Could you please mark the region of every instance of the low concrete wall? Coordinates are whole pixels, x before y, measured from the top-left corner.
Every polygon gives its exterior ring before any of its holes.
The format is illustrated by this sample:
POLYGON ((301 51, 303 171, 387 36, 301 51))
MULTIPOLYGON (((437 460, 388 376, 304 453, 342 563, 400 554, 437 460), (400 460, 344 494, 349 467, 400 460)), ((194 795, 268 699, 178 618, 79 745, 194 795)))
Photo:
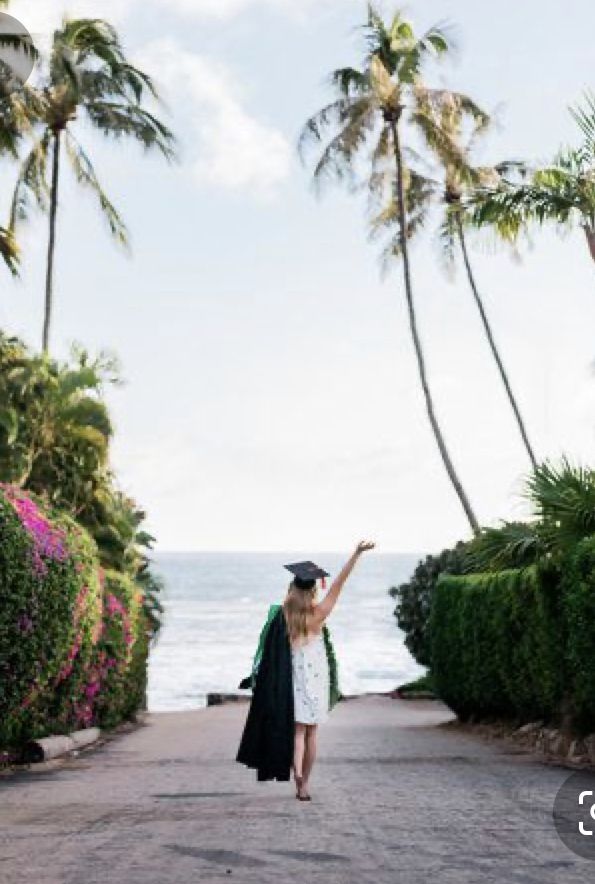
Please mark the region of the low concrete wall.
POLYGON ((100 728, 89 728, 66 735, 51 736, 30 741, 24 748, 24 761, 28 763, 38 763, 51 760, 95 743, 100 738, 100 728))

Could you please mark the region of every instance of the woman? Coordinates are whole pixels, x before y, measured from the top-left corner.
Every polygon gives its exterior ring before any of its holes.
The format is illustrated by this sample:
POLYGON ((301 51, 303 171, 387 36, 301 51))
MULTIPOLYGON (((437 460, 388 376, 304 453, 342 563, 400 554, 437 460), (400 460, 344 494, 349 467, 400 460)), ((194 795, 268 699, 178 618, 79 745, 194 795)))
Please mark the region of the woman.
POLYGON ((274 779, 288 781, 293 768, 297 799, 311 800, 308 787, 316 755, 317 726, 326 720, 339 695, 334 654, 326 621, 332 611, 347 580, 361 555, 375 546, 371 542, 361 542, 333 582, 327 594, 321 601, 317 602, 317 579, 327 576, 327 572, 308 561, 286 566, 294 575, 283 604, 271 606, 267 622, 262 631, 251 677, 241 683, 253 685, 253 696, 236 760, 257 770, 259 781, 274 779))

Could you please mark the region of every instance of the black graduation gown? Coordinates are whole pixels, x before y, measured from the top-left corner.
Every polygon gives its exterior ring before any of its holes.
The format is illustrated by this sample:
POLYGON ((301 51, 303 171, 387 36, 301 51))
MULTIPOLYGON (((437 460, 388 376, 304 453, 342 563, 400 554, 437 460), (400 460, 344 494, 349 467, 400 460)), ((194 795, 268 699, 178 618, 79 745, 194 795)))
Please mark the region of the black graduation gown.
POLYGON ((257 781, 273 780, 289 781, 294 750, 294 712, 291 649, 282 607, 272 620, 267 633, 262 656, 255 681, 252 699, 236 759, 240 763, 257 770, 257 781))

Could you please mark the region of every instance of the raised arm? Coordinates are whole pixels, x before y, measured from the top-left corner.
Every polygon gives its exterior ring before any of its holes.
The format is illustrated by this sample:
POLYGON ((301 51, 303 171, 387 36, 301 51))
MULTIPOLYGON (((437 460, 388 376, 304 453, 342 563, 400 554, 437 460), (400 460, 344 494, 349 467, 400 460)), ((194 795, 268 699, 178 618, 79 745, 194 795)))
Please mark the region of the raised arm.
POLYGON ((352 572, 358 560, 363 553, 374 548, 375 544, 371 542, 361 541, 358 545, 335 579, 332 583, 328 592, 322 601, 316 605, 315 612, 315 617, 321 624, 329 616, 335 605, 342 590, 344 585, 352 572))

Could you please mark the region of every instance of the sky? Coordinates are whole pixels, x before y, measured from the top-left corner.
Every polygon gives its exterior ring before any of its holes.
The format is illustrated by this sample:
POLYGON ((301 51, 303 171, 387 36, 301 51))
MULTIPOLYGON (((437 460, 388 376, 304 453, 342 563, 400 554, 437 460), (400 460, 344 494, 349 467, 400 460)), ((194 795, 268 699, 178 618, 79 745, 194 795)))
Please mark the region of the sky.
MULTIPOLYGON (((116 427, 113 461, 123 487, 145 507, 160 550, 343 550, 365 536, 376 540, 379 551, 432 552, 469 535, 468 524, 442 467, 424 410, 407 323, 400 267, 382 279, 377 245, 369 243, 362 200, 332 188, 318 198, 296 152, 297 136, 305 118, 330 98, 326 77, 334 67, 359 62, 365 4, 355 0, 15 0, 9 7, 44 47, 63 13, 106 17, 116 25, 130 57, 154 76, 166 104, 160 112, 178 135, 180 159, 173 167, 128 145, 105 142, 77 120, 77 132, 132 233, 130 254, 111 242, 93 200, 64 176, 59 212, 52 353, 64 358, 75 341, 119 354, 125 385, 108 393, 116 427)), ((561 238, 554 231, 535 232, 520 261, 486 237, 473 238, 471 253, 478 281, 538 457, 592 462, 595 437, 595 274, 580 230, 561 238)), ((574 0, 565 7, 553 0, 500 0, 497 13, 473 0, 426 0, 405 7, 419 29, 444 19, 453 23, 459 46, 458 59, 433 73, 434 81, 469 93, 497 119, 479 157, 486 162, 515 157, 544 161, 578 136, 568 110, 590 86, 595 8, 590 0, 574 0)), ((412 249, 415 297, 437 411, 454 462, 482 525, 527 514, 522 489, 529 466, 463 274, 445 274, 431 227, 412 249)), ((21 233, 25 265, 16 283, 5 273, 0 298, 0 325, 38 347, 41 333, 47 219, 37 216, 21 233)), ((4 194, 10 194, 17 168, 6 160, 1 168, 4 194)))

